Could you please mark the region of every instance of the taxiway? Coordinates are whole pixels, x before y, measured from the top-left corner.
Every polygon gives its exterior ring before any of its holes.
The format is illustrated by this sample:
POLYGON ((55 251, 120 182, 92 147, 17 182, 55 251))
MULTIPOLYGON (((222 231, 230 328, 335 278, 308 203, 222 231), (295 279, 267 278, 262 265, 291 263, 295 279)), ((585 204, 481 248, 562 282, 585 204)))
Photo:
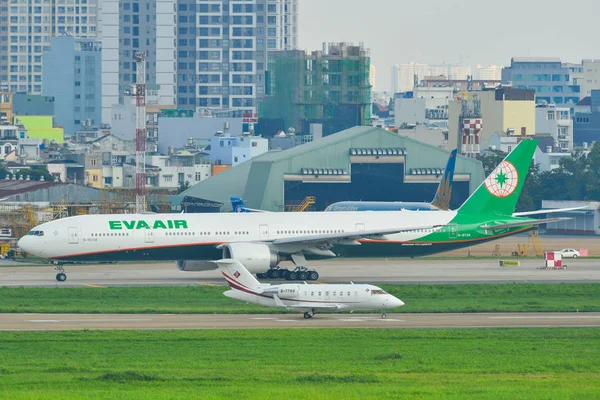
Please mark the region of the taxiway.
MULTIPOLYGON (((490 259, 433 260, 425 259, 385 259, 363 260, 339 259, 311 263, 320 273, 320 282, 347 282, 379 284, 400 284, 477 283, 501 283, 516 282, 539 283, 580 282, 600 282, 600 260, 580 258, 576 260, 564 260, 569 268, 560 270, 537 269, 544 263, 542 259, 522 259, 520 267, 500 267, 498 260, 490 259)), ((55 272, 52 265, 20 267, 13 264, 0 267, 0 286, 25 287, 69 287, 92 286, 151 286, 204 284, 209 285, 225 285, 225 281, 218 271, 190 272, 179 271, 173 263, 154 263, 150 264, 133 264, 69 265, 65 266, 68 277, 66 282, 55 282, 55 272)))
POLYGON ((387 319, 381 319, 378 314, 318 314, 307 321, 299 314, 214 315, 198 314, 79 314, 0 314, 0 330, 78 330, 83 329, 106 330, 161 330, 184 329, 252 329, 275 328, 469 328, 524 327, 600 327, 600 313, 475 313, 471 314, 388 314, 387 319))

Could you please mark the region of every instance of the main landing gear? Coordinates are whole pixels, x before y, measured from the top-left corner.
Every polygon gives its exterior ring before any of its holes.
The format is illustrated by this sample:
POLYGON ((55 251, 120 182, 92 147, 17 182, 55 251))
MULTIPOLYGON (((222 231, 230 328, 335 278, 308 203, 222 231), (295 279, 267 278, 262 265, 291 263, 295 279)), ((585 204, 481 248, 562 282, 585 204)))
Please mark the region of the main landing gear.
POLYGON ((294 270, 289 270, 285 268, 277 268, 272 268, 265 273, 256 273, 257 278, 262 279, 284 279, 290 281, 294 281, 298 280, 303 281, 313 281, 318 280, 319 276, 318 272, 315 270, 310 270, 304 267, 299 267, 294 270))
POLYGON ((289 270, 285 268, 274 267, 265 273, 260 273, 256 274, 258 279, 284 279, 290 281, 294 281, 298 280, 303 281, 314 281, 318 280, 319 276, 318 272, 316 270, 305 267, 306 263, 306 259, 302 253, 298 253, 291 256, 292 261, 297 267, 293 270, 289 270))
POLYGON ((305 319, 309 319, 313 317, 315 315, 315 311, 314 307, 311 311, 307 312, 304 313, 304 317, 305 319))
POLYGON ((66 281, 67 277, 64 268, 62 264, 58 264, 55 269, 55 270, 59 271, 57 275, 56 276, 56 280, 60 282, 62 282, 66 281))

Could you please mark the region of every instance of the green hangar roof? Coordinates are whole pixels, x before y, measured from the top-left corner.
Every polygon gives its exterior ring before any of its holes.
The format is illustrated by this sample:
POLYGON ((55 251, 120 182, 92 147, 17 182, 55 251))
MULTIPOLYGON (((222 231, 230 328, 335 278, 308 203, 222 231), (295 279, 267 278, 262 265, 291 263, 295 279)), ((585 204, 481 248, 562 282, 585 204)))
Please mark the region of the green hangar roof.
MULTIPOLYGON (((242 197, 248 207, 272 211, 281 211, 285 202, 284 195, 284 182, 292 180, 318 182, 349 182, 353 162, 383 162, 398 162, 404 164, 405 175, 410 175, 411 181, 416 182, 426 181, 428 175, 434 178, 445 166, 450 152, 380 128, 366 127, 355 127, 326 137, 322 139, 283 151, 271 151, 212 177, 189 188, 182 195, 192 196, 229 204, 231 196, 242 197)), ((470 193, 485 179, 481 163, 476 160, 459 156, 455 168, 455 180, 468 180, 470 193)))

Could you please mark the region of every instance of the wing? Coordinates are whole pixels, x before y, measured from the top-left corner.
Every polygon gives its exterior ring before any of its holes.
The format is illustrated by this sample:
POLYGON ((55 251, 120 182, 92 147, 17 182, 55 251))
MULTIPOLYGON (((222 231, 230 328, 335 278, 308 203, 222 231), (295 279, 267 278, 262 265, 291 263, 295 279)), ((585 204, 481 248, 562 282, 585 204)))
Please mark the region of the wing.
POLYGON ((325 305, 316 306, 310 305, 311 306, 303 305, 289 305, 291 306, 287 306, 287 308, 292 309, 311 309, 332 310, 337 310, 339 307, 336 305, 329 305, 331 306, 325 305))
POLYGON ((535 226, 546 223, 554 222, 558 222, 572 219, 573 218, 568 218, 554 218, 534 220, 524 221, 494 225, 481 225, 480 228, 493 231, 502 230, 515 227, 535 226))
POLYGON ((326 234, 312 235, 300 237, 296 237, 277 239, 272 242, 274 245, 291 244, 303 243, 304 244, 313 244, 324 243, 343 240, 354 240, 376 236, 380 236, 418 230, 438 228, 442 225, 425 225, 421 226, 414 226, 410 227, 363 231, 350 232, 326 234))
POLYGON ((580 207, 576 207, 557 209, 540 210, 524 212, 513 213, 512 216, 514 217, 525 216, 541 214, 546 214, 572 211, 576 210, 589 209, 589 206, 582 206, 580 207))

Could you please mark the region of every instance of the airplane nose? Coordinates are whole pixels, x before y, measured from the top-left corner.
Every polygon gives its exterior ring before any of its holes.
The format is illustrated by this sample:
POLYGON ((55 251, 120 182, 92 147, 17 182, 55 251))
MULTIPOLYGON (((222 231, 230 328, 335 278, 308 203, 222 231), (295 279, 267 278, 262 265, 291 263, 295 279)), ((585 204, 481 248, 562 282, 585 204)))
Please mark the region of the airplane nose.
POLYGON ((32 253, 32 237, 27 236, 23 236, 17 243, 18 248, 22 251, 24 251, 28 253, 32 253))
POLYGON ((22 249, 26 251, 27 251, 27 243, 26 239, 27 237, 25 236, 18 240, 17 244, 18 248, 22 249))
POLYGON ((403 306, 405 303, 399 299, 393 296, 392 295, 391 302, 391 307, 389 308, 394 308, 403 306))

